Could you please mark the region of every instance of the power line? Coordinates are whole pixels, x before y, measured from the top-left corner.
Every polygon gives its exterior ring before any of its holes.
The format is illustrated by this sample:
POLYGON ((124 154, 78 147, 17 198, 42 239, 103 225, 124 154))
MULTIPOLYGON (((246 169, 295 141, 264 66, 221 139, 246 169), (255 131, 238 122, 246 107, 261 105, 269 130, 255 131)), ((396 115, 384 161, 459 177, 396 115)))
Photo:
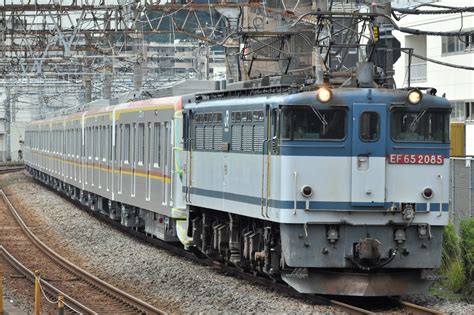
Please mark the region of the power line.
POLYGON ((403 27, 399 27, 398 31, 405 33, 407 33, 417 35, 439 36, 450 36, 454 37, 461 36, 467 36, 474 35, 474 30, 466 31, 462 31, 444 32, 440 32, 426 31, 415 29, 403 27))
POLYGON ((419 15, 431 15, 446 14, 450 14, 465 13, 474 12, 474 7, 449 7, 445 6, 429 5, 429 6, 441 8, 447 8, 449 9, 441 10, 419 10, 418 8, 422 6, 428 6, 426 5, 421 5, 414 8, 393 8, 392 11, 395 11, 402 14, 419 15))
POLYGON ((411 56, 430 62, 441 65, 453 68, 467 70, 474 70, 474 67, 464 66, 450 63, 444 62, 430 58, 420 55, 413 53, 408 52, 406 51, 402 51, 404 52, 411 55, 411 56))

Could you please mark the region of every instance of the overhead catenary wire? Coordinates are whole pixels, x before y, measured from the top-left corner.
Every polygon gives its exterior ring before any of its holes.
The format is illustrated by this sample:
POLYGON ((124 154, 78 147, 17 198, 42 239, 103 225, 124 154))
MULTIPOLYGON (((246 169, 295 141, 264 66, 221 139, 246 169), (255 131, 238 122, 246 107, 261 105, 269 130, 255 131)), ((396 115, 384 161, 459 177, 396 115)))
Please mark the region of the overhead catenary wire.
POLYGON ((418 8, 422 6, 418 6, 415 8, 394 8, 391 10, 402 14, 411 15, 429 15, 446 14, 450 14, 465 13, 474 12, 474 7, 455 7, 439 6, 429 5, 433 7, 444 8, 446 9, 442 10, 419 10, 418 8))
POLYGON ((399 27, 398 31, 405 33, 407 33, 417 35, 438 36, 449 36, 453 37, 462 36, 467 36, 474 35, 474 30, 464 31, 460 31, 442 32, 426 31, 415 29, 403 27, 399 27))
POLYGON ((402 50, 404 52, 408 54, 411 54, 411 56, 433 63, 449 67, 459 69, 465 70, 469 70, 473 71, 474 69, 474 67, 466 66, 444 62, 434 59, 430 58, 420 55, 402 50))

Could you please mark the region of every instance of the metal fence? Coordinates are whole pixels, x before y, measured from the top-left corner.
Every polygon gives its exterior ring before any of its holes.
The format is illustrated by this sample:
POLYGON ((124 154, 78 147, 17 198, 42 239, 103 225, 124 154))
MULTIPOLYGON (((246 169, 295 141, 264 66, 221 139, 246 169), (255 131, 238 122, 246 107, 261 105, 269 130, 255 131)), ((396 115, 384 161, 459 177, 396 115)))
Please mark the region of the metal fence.
POLYGON ((471 163, 474 162, 473 158, 451 158, 450 163, 450 218, 457 228, 462 220, 466 220, 474 216, 473 184, 474 176, 474 165, 471 163))

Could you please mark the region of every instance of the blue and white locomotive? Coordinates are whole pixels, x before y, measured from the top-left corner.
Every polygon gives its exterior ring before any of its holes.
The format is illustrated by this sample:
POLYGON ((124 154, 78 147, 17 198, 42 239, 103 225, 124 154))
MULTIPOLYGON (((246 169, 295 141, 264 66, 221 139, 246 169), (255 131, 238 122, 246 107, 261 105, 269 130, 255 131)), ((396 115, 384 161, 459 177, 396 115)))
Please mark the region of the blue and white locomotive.
POLYGON ((26 132, 25 159, 29 172, 37 178, 124 225, 169 242, 179 242, 210 257, 236 265, 240 268, 286 282, 299 292, 323 294, 373 296, 398 295, 424 292, 434 277, 433 270, 440 265, 443 226, 448 222, 449 130, 450 105, 446 99, 414 90, 402 90, 375 88, 338 88, 325 85, 297 89, 293 86, 281 85, 223 91, 135 102, 34 122, 26 132))

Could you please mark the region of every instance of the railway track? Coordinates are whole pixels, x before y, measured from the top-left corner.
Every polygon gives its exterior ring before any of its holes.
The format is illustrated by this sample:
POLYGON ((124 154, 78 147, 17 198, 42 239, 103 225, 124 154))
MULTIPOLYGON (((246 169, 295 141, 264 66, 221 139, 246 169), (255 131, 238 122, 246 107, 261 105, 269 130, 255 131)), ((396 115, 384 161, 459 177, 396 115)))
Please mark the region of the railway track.
POLYGON ((6 165, 0 165, 0 174, 4 174, 21 171, 25 169, 25 166, 23 165, 10 165, 12 166, 6 165))
POLYGON ((406 314, 428 315, 432 314, 436 315, 443 314, 443 313, 436 310, 431 309, 421 306, 411 303, 403 301, 399 301, 404 312, 408 313, 406 314))
POLYGON ((24 222, 4 192, 0 189, 1 208, 0 219, 0 240, 1 246, 0 251, 5 260, 28 279, 35 279, 32 270, 41 270, 42 278, 42 289, 51 297, 55 297, 60 294, 64 296, 66 305, 70 313, 97 314, 117 314, 121 313, 134 314, 164 314, 165 312, 109 284, 71 263, 56 253, 38 238, 24 222))
POLYGON ((386 313, 391 314, 402 314, 425 315, 439 315, 444 313, 439 311, 404 301, 397 298, 387 297, 373 297, 369 298, 355 297, 344 297, 346 298, 331 300, 331 304, 337 306, 340 310, 350 314, 358 315, 367 314, 371 315, 374 314, 382 314, 386 313))
MULTIPOLYGON (((175 255, 186 258, 196 263, 209 266, 218 272, 247 280, 290 296, 322 305, 330 305, 342 312, 349 314, 399 313, 410 314, 443 314, 436 310, 432 310, 418 305, 394 299, 381 298, 384 300, 377 304, 386 306, 384 308, 375 310, 361 300, 357 303, 353 303, 349 300, 332 299, 324 296, 319 296, 302 294, 289 287, 282 283, 274 281, 270 279, 259 277, 241 270, 237 268, 220 263, 184 250, 183 248, 175 246, 154 238, 150 238, 140 232, 124 227, 119 223, 97 213, 91 211, 77 201, 73 201, 62 193, 60 194, 66 201, 74 203, 82 209, 99 220, 135 237, 146 243, 151 244, 159 248, 164 249, 175 255)), ((50 187, 40 182, 41 185, 54 193, 58 193, 50 187)), ((0 196, 5 194, 0 190, 0 196)))

